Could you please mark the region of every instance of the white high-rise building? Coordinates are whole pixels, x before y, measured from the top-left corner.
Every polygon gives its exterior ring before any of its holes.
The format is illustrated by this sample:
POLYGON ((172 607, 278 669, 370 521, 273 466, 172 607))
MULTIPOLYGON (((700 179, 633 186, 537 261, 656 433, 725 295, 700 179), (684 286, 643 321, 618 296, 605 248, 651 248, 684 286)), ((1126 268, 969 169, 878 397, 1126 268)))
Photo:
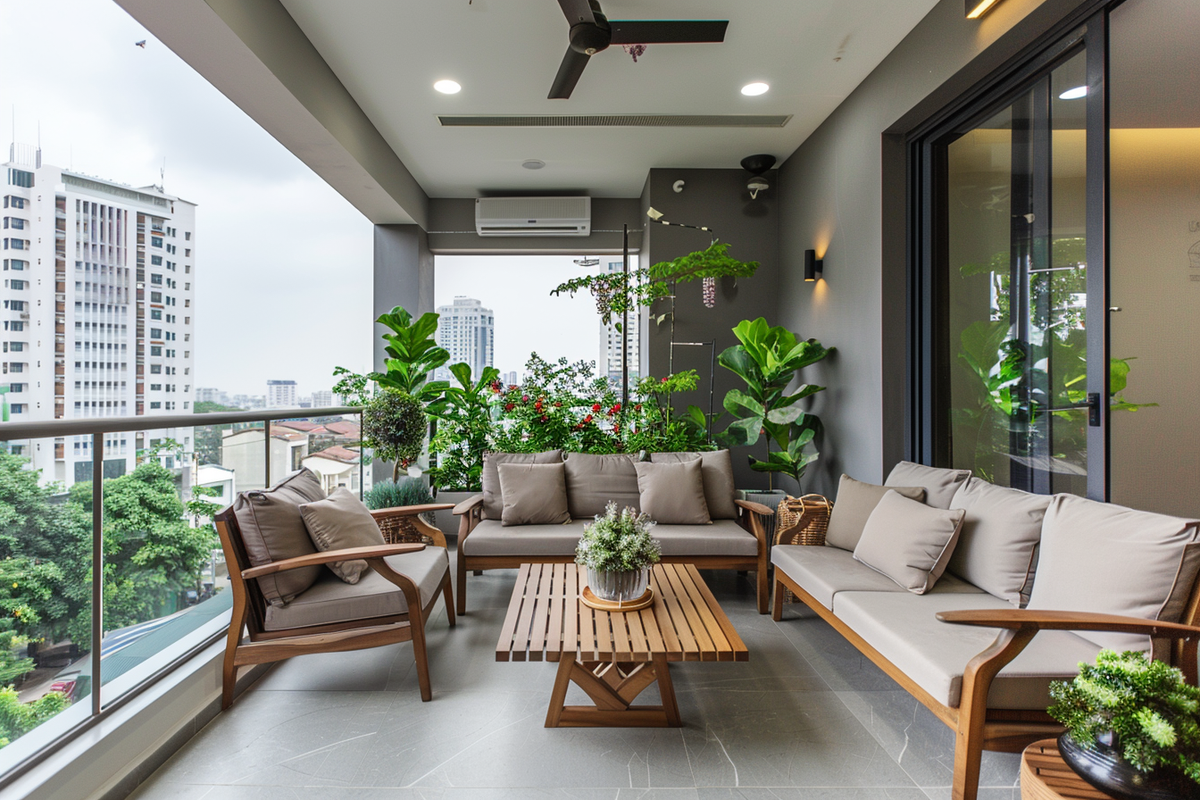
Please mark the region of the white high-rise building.
POLYGON ((297 385, 295 380, 268 380, 266 400, 268 408, 292 408, 297 407, 297 385))
MULTIPOLYGON (((3 269, 0 309, 2 321, 0 363, 12 421, 26 421, 191 413, 194 396, 194 273, 197 249, 194 204, 165 193, 161 187, 132 187, 71 172, 42 163, 40 149, 13 144, 3 169, 0 251, 3 269)), ((92 478, 91 436, 13 444, 13 449, 29 457, 46 479, 70 484, 92 478)), ((135 467, 137 451, 170 439, 178 443, 185 455, 192 451, 191 428, 109 434, 103 455, 105 476, 121 475, 135 467)), ((174 455, 165 462, 174 467, 174 455)))
MULTIPOLYGON (((597 374, 608 378, 610 382, 619 387, 622 380, 622 332, 617 330, 617 325, 623 320, 617 315, 609 325, 600 324, 599 341, 599 356, 597 364, 597 374)), ((627 332, 628 337, 629 377, 631 384, 639 378, 640 366, 642 319, 643 309, 636 307, 630 309, 627 332)), ((623 262, 619 260, 607 262, 606 269, 609 273, 621 273, 623 269, 623 262)), ((631 271, 636 269, 636 265, 631 258, 631 271)))
MULTIPOLYGON (((493 366, 494 352, 494 317, 492 309, 482 307, 481 301, 465 297, 455 297, 452 305, 439 306, 436 312, 440 315, 436 337, 438 345, 449 351, 451 357, 446 366, 463 361, 470 365, 473 379, 478 379, 484 367, 493 366)), ((435 372, 435 379, 449 380, 452 376, 444 365, 435 372)))
POLYGON ((312 408, 328 408, 334 406, 334 396, 332 390, 318 390, 313 392, 312 397, 312 408))

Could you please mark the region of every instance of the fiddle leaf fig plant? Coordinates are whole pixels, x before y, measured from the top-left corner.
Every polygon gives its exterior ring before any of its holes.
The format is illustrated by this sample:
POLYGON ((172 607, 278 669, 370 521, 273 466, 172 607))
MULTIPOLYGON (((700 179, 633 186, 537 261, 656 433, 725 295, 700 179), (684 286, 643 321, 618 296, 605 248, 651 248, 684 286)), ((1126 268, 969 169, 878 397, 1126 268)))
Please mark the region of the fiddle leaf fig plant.
POLYGON ((429 374, 450 360, 449 351, 437 345, 434 337, 439 317, 437 313, 427 312, 414 322, 411 314, 404 308, 398 306, 378 318, 377 322, 384 325, 393 332, 382 335, 386 342, 385 372, 373 372, 368 376, 382 387, 408 393, 424 404, 436 400, 449 385, 449 381, 428 381, 429 374))

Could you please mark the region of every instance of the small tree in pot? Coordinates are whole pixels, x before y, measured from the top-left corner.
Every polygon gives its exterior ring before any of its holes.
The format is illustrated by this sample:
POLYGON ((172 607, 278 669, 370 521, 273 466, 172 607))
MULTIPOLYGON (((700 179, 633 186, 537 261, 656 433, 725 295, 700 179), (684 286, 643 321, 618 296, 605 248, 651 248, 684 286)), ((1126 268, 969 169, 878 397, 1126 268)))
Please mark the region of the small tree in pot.
POLYGON ((363 411, 363 443, 374 450, 375 456, 380 459, 394 462, 392 482, 398 480, 401 469, 406 469, 418 459, 421 454, 428 423, 422 404, 408 393, 392 390, 384 390, 377 393, 368 403, 363 411))

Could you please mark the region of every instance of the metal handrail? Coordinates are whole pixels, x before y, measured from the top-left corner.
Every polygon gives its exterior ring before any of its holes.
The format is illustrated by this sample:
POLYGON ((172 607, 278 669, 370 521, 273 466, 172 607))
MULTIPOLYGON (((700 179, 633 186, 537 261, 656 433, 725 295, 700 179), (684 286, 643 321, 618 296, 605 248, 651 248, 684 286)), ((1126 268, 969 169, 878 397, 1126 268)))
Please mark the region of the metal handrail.
POLYGON ((283 409, 266 409, 251 411, 164 415, 146 415, 46 421, 0 423, 0 441, 16 439, 32 439, 186 427, 202 427, 214 425, 294 419, 361 413, 362 408, 355 406, 340 406, 317 409, 305 408, 283 409))

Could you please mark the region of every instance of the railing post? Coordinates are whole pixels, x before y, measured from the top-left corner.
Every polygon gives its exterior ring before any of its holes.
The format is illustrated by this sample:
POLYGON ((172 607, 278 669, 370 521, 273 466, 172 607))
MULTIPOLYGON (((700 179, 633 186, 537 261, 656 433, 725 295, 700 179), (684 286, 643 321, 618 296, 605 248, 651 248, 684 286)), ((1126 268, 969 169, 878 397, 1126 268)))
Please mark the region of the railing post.
POLYGON ((93 468, 92 485, 92 601, 91 656, 92 678, 91 685, 92 715, 98 715, 101 711, 101 659, 103 628, 102 609, 103 581, 103 477, 104 433, 94 433, 92 437, 92 464, 93 468))
POLYGON ((268 419, 264 419, 264 450, 265 454, 264 459, 264 489, 268 488, 272 485, 270 477, 271 461, 270 445, 271 439, 270 431, 271 421, 268 419))
POLYGON ((360 451, 360 501, 365 500, 365 471, 366 467, 365 454, 366 448, 362 441, 362 434, 364 418, 363 410, 364 406, 358 406, 358 412, 360 427, 360 439, 359 443, 360 451))

